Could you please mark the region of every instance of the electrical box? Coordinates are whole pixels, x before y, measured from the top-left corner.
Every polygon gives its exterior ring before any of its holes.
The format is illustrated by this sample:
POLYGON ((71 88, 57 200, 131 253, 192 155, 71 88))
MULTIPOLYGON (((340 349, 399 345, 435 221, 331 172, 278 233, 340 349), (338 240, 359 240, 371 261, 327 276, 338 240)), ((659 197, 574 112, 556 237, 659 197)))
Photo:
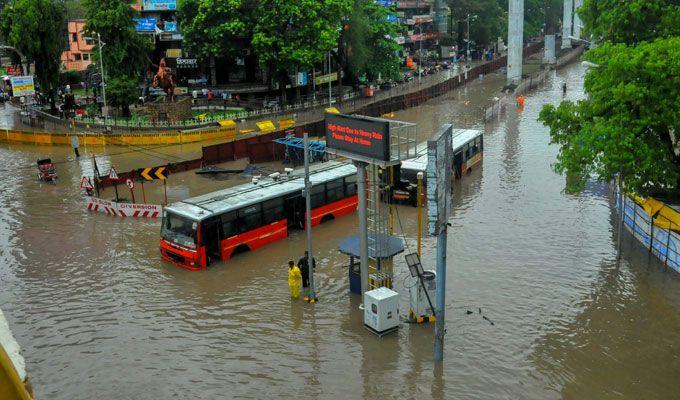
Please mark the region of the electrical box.
POLYGON ((364 325, 374 332, 380 335, 387 333, 398 328, 400 322, 399 315, 399 294, 393 290, 383 287, 378 288, 364 293, 364 325))
POLYGON ((410 303, 412 314, 416 317, 427 317, 435 315, 427 299, 428 294, 433 306, 435 302, 436 288, 436 272, 427 270, 421 274, 422 284, 419 280, 415 285, 409 289, 410 293, 410 303))

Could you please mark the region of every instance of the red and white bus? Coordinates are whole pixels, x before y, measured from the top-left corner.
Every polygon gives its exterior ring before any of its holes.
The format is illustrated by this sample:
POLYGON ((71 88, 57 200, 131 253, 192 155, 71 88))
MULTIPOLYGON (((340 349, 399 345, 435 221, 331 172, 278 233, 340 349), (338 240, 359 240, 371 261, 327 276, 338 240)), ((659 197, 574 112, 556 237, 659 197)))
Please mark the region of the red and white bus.
MULTIPOLYGON (((229 260, 234 254, 254 250, 287 237, 289 229, 303 229, 306 221, 305 200, 302 193, 304 186, 304 174, 295 173, 289 176, 284 174, 275 180, 245 184, 174 203, 164 208, 161 232, 160 249, 162 259, 192 270, 203 269, 215 260, 229 260)), ((312 226, 356 211, 358 202, 356 176, 356 168, 351 164, 336 162, 315 165, 310 172, 311 190, 312 226)))

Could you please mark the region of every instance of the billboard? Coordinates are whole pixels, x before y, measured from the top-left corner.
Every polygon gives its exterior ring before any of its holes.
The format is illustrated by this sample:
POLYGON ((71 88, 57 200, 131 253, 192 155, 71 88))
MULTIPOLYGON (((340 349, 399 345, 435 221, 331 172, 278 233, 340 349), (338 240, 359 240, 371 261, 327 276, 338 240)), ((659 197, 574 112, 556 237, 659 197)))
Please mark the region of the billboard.
POLYGON ((34 80, 33 76, 14 76, 10 78, 13 92, 13 96, 17 97, 26 96, 33 96, 35 93, 35 89, 34 80))
POLYGON ((452 124, 445 124, 434 137, 434 139, 427 142, 427 151, 428 157, 426 173, 427 210, 428 214, 428 233, 436 237, 448 221, 450 215, 451 197, 451 189, 453 158, 452 137, 452 124))
POLYGON ((154 11, 177 10, 177 0, 143 0, 142 7, 143 5, 143 10, 148 11, 154 11))
POLYGON ((354 159, 390 161, 390 126, 388 121, 358 116, 352 116, 341 114, 326 114, 325 119, 326 145, 328 149, 334 151, 338 154, 352 158, 357 155, 358 157, 354 159))
POLYGON ((136 28, 135 26, 136 31, 141 32, 155 32, 156 22, 155 18, 139 18, 137 19, 136 20, 136 28))

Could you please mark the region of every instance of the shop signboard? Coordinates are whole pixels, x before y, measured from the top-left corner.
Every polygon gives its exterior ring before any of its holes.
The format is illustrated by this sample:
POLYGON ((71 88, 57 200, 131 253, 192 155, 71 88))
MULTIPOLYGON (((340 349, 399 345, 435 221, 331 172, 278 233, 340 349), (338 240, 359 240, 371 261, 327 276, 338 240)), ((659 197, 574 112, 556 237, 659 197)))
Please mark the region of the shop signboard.
POLYGON ((366 117, 337 114, 325 114, 326 141, 328 152, 356 159, 368 161, 390 162, 390 128, 389 121, 366 117))
POLYGON ((325 84, 331 82, 337 81, 338 80, 338 76, 337 72, 334 72, 334 73, 317 76, 315 79, 315 83, 318 85, 325 84))
POLYGON ((198 60, 195 58, 177 58, 176 63, 176 67, 179 69, 194 69, 198 68, 198 60))
POLYGON ((155 18, 139 18, 137 19, 136 20, 136 31, 141 32, 155 32, 156 22, 155 18))
POLYGON ((143 0, 143 9, 146 11, 158 11, 177 10, 177 0, 143 0))
POLYGON ((181 57, 182 53, 182 49, 172 48, 166 50, 166 57, 169 58, 177 58, 181 57))
POLYGON ((35 93, 35 89, 34 80, 33 76, 14 76, 10 78, 14 97, 29 96, 33 96, 35 93))
POLYGON ((177 22, 171 21, 167 21, 165 22, 164 31, 169 32, 177 32, 177 22))

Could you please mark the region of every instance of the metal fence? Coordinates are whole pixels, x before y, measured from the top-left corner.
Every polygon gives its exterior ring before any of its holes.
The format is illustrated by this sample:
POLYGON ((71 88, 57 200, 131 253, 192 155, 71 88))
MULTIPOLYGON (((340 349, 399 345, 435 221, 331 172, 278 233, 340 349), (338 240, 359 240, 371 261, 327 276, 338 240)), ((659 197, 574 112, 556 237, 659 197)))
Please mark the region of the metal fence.
POLYGON ((677 272, 680 272, 680 234, 678 231, 680 227, 676 225, 671 221, 661 216, 652 217, 646 212, 644 208, 628 196, 618 196, 617 194, 617 208, 620 216, 620 199, 623 197, 624 210, 624 225, 634 238, 639 242, 667 266, 677 272), (670 228, 663 228, 653 222, 663 222, 663 225, 669 225, 670 228))

